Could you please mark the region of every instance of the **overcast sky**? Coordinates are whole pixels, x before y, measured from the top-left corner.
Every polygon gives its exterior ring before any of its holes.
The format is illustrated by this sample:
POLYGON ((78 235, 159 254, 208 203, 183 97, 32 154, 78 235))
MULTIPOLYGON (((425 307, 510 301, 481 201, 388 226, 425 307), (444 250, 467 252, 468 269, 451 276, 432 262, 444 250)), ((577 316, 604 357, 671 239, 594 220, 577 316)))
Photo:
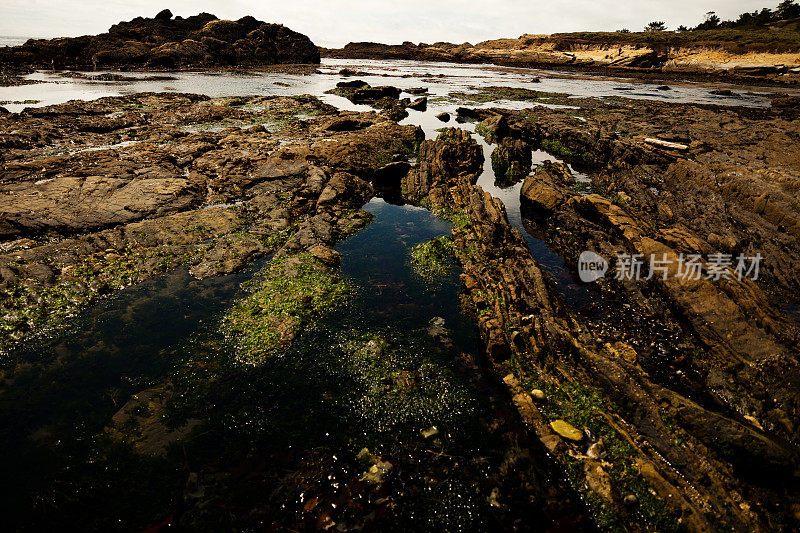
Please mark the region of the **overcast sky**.
POLYGON ((497 37, 517 37, 524 33, 547 33, 592 30, 640 29, 649 21, 663 19, 672 30, 680 24, 693 25, 702 21, 707 11, 715 11, 724 19, 733 18, 741 12, 776 6, 780 0, 497 0, 490 1, 468 0, 232 0, 219 1, 199 0, 148 0, 136 2, 131 0, 0 0, 0 36, 72 36, 102 33, 119 20, 129 20, 137 16, 153 16, 164 7, 184 17, 206 11, 221 18, 236 19, 248 14, 269 22, 279 22, 308 35, 319 46, 340 46, 351 41, 370 41, 397 43, 407 40, 415 42, 476 42, 497 37))

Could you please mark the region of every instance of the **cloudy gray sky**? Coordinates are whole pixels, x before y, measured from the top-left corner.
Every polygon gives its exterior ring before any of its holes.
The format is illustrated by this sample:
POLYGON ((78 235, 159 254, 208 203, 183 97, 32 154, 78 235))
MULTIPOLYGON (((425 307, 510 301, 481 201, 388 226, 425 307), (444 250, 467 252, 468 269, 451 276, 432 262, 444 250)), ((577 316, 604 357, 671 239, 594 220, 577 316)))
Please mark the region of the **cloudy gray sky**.
POLYGON ((625 27, 637 31, 651 20, 664 20, 671 29, 681 24, 692 25, 701 21, 707 11, 716 11, 723 19, 732 18, 740 13, 777 5, 779 0, 485 0, 230 0, 220 1, 198 0, 149 0, 136 2, 129 0, 0 0, 0 35, 45 37, 72 36, 101 33, 114 23, 140 16, 152 16, 165 7, 177 15, 188 16, 205 10, 221 18, 236 19, 248 14, 269 22, 280 22, 309 36, 315 43, 326 46, 339 46, 351 41, 371 41, 398 43, 407 40, 418 42, 475 42, 498 37, 516 37, 524 33, 546 33, 591 30, 614 30, 625 27))

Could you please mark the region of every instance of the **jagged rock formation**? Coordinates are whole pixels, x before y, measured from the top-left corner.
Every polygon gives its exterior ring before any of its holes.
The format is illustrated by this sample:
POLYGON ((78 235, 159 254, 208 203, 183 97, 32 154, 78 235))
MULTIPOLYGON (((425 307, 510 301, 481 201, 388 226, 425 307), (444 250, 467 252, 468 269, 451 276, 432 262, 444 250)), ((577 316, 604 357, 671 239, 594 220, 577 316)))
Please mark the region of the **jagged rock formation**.
POLYGON ((87 69, 121 67, 158 67, 167 68, 234 65, 249 66, 295 63, 320 63, 319 51, 309 38, 282 25, 266 23, 247 16, 235 21, 217 19, 214 15, 204 13, 186 18, 172 16, 167 9, 152 18, 138 18, 112 26, 107 33, 91 36, 45 40, 31 40, 20 46, 0 49, 0 66, 3 70, 16 71, 25 68, 87 69))
MULTIPOLYGON (((797 509, 792 506, 798 485, 797 416, 798 367, 797 330, 770 302, 757 284, 749 280, 715 284, 705 279, 686 284, 655 279, 645 288, 633 282, 600 284, 602 297, 615 300, 597 315, 584 315, 566 306, 528 250, 522 235, 509 224, 503 204, 474 184, 481 160, 476 144, 464 131, 445 130, 437 140, 422 143, 419 165, 402 180, 407 198, 428 203, 454 221, 454 249, 463 268, 463 287, 474 310, 491 368, 507 386, 519 413, 587 499, 602 527, 611 529, 712 531, 724 526, 739 531, 772 531, 796 520, 797 509)), ((684 225, 672 227, 638 211, 653 185, 622 180, 643 177, 648 164, 672 174, 688 163, 677 155, 607 134, 560 122, 555 111, 538 109, 535 123, 520 113, 505 112, 510 134, 534 143, 555 136, 576 152, 581 145, 588 161, 619 161, 628 171, 610 173, 606 180, 632 195, 620 206, 597 194, 585 195, 566 183, 571 177, 564 166, 544 166, 528 179, 523 190, 557 249, 573 261, 582 249, 668 254, 712 249, 704 240, 710 234, 692 231, 713 219, 720 244, 740 224, 720 217, 747 217, 751 234, 783 243, 790 226, 777 233, 756 222, 754 216, 770 216, 764 205, 746 215, 736 197, 717 193, 726 208, 708 209, 706 220, 686 219, 684 225)), ((659 217, 672 221, 700 196, 698 192, 664 201, 659 217)), ((776 273, 793 286, 797 276, 776 266, 776 273)), ((726 186, 698 180, 695 173, 690 181, 695 188, 726 186)), ((750 192, 767 184, 751 176, 750 192)), ((791 202, 787 196, 769 196, 791 202)), ((596 115, 601 124, 606 112, 596 115)), ((734 249, 747 249, 740 241, 734 249)))

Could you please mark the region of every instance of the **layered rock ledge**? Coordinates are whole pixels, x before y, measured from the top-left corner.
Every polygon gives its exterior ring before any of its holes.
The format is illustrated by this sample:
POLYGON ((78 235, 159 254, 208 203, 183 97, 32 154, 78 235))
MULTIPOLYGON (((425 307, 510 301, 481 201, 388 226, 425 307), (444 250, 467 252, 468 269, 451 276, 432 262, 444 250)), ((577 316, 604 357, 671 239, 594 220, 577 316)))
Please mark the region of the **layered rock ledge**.
POLYGON ((523 217, 575 268, 580 250, 594 250, 612 259, 619 253, 659 255, 762 252, 768 257, 761 280, 683 281, 676 277, 620 281, 610 275, 595 286, 594 301, 587 309, 572 308, 531 254, 524 238, 509 222, 503 204, 475 184, 484 155, 466 132, 450 129, 420 147, 420 163, 402 179, 403 194, 454 221, 453 249, 463 268, 464 291, 478 323, 490 367, 507 388, 521 416, 585 496, 600 527, 619 530, 772 531, 796 524, 798 479, 798 384, 800 380, 797 320, 782 306, 796 294, 798 248, 792 213, 796 213, 796 160, 794 115, 781 109, 754 111, 635 102, 585 103, 581 122, 565 111, 542 108, 520 112, 484 110, 482 128, 503 146, 509 141, 547 150, 597 175, 588 192, 564 164, 541 165, 523 186, 523 217))
POLYGON ((342 113, 312 97, 257 97, 212 99, 196 95, 137 94, 133 96, 63 104, 0 116, 2 177, 0 187, 0 347, 74 313, 108 293, 186 264, 196 278, 206 278, 236 271, 256 259, 281 248, 288 255, 307 251, 323 270, 336 260, 330 246, 370 220, 359 209, 373 194, 369 181, 379 168, 413 154, 423 133, 413 126, 402 126, 377 113, 342 113))

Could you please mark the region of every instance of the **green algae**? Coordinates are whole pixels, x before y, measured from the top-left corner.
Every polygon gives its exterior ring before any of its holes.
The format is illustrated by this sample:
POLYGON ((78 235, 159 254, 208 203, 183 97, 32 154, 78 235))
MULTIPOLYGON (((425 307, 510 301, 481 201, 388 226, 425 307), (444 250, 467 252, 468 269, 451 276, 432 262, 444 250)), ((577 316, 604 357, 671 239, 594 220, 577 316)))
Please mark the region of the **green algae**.
POLYGON ((575 152, 563 144, 559 140, 553 139, 543 139, 541 142, 541 148, 550 154, 564 158, 573 158, 577 156, 575 152))
POLYGON ((433 214, 439 218, 446 220, 452 223, 454 229, 465 229, 472 225, 466 209, 460 209, 447 206, 441 206, 433 209, 433 214))
POLYGON ((436 359, 435 350, 425 349, 424 345, 402 345, 381 334, 352 332, 353 340, 342 345, 339 359, 343 370, 351 385, 347 401, 363 430, 372 436, 388 431, 406 430, 415 435, 423 428, 436 424, 445 425, 455 417, 474 410, 475 405, 467 390, 455 381, 451 369, 436 359))
POLYGON ((446 236, 433 239, 415 246, 411 250, 411 264, 414 271, 419 275, 429 281, 443 275, 449 274, 452 270, 451 266, 454 255, 452 238, 446 236))
MULTIPOLYGON (((623 495, 634 494, 638 501, 637 513, 654 531, 667 532, 683 531, 679 518, 680 514, 654 493, 651 487, 637 469, 633 460, 638 454, 628 440, 610 425, 604 413, 613 412, 613 405, 595 388, 574 382, 557 384, 548 381, 531 379, 525 381, 525 388, 529 391, 539 389, 545 392, 548 401, 538 407, 549 421, 563 419, 578 428, 586 428, 603 441, 606 462, 612 465, 608 472, 617 491, 623 495)), ((598 524, 605 531, 625 531, 625 521, 618 508, 582 486, 580 480, 583 464, 580 459, 569 459, 568 474, 589 505, 598 524)))
POLYGON ((281 353, 284 346, 312 319, 344 301, 351 293, 351 287, 347 282, 338 278, 319 265, 310 253, 304 252, 293 256, 277 255, 272 258, 262 272, 253 280, 242 285, 250 294, 238 302, 224 318, 223 328, 237 346, 240 360, 247 363, 256 364, 281 353))

